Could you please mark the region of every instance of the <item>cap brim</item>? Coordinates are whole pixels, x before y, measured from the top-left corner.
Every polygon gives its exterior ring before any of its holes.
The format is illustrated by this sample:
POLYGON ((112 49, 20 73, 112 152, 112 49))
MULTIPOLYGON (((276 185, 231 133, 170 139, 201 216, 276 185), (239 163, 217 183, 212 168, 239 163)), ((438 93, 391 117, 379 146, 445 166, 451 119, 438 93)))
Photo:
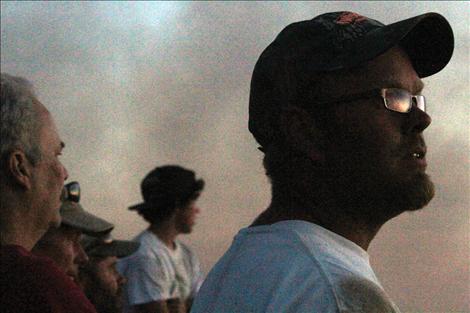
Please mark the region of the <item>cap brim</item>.
POLYGON ((398 23, 392 24, 388 27, 397 28, 401 28, 405 29, 406 35, 401 39, 400 43, 407 52, 410 58, 419 77, 425 77, 433 75, 443 69, 448 63, 452 56, 454 48, 454 37, 452 29, 449 23, 442 15, 435 13, 429 13, 398 23))
POLYGON ((86 252, 89 256, 96 257, 102 257, 115 256, 119 258, 125 257, 130 255, 137 251, 140 245, 138 242, 122 240, 114 240, 109 243, 103 243, 89 250, 86 250, 86 252))
POLYGON ((399 45, 407 52, 419 77, 426 77, 435 74, 445 67, 450 60, 453 53, 454 45, 454 38, 452 29, 449 23, 442 15, 435 13, 428 13, 391 24, 379 29, 372 31, 363 38, 359 44, 363 45, 364 50, 370 49, 373 55, 371 59, 385 52, 394 46, 399 45))
POLYGON ((401 45, 408 54, 419 77, 426 77, 435 74, 444 68, 450 60, 453 53, 454 45, 454 38, 452 29, 449 23, 442 15, 435 13, 429 13, 418 16, 389 25, 371 32, 365 36, 366 43, 373 41, 377 36, 381 36, 386 39, 384 52, 395 45, 401 45))
POLYGON ((95 236, 101 235, 110 231, 114 228, 114 225, 92 214, 87 212, 77 203, 68 203, 66 200, 62 205, 60 212, 62 219, 62 224, 71 227, 75 228, 81 231, 86 234, 90 235, 95 236))
POLYGON ((128 207, 128 210, 135 211, 141 211, 143 209, 148 208, 150 207, 149 203, 142 202, 144 203, 141 203, 128 207))
MULTIPOLYGON (((176 196, 172 196, 178 199, 184 199, 202 191, 204 189, 205 183, 203 179, 199 179, 194 181, 191 185, 185 187, 182 189, 187 191, 182 193, 180 189, 179 192, 176 196)), ((143 203, 136 204, 128 207, 128 210, 134 211, 138 211, 139 212, 145 209, 151 209, 155 208, 156 205, 150 202, 141 202, 143 203)), ((175 189, 177 189, 176 186, 175 189)))
POLYGON ((195 181, 194 188, 196 192, 202 191, 204 189, 205 183, 203 179, 199 179, 195 181))

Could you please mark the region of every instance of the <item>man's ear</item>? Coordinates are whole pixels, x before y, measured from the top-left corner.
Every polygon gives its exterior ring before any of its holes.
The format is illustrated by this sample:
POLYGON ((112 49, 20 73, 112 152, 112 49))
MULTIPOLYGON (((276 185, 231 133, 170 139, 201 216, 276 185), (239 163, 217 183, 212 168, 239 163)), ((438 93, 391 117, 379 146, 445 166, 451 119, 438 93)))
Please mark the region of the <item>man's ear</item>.
POLYGON ((15 150, 8 156, 8 171, 14 182, 15 183, 20 185, 27 189, 31 189, 32 185, 31 181, 32 177, 32 164, 28 159, 23 151, 19 150, 15 150))
POLYGON ((282 111, 280 119, 281 129, 285 137, 286 141, 290 145, 292 149, 307 155, 312 161, 320 161, 324 159, 323 149, 324 139, 324 133, 317 126, 314 120, 308 112, 301 108, 297 107, 291 107, 282 111))

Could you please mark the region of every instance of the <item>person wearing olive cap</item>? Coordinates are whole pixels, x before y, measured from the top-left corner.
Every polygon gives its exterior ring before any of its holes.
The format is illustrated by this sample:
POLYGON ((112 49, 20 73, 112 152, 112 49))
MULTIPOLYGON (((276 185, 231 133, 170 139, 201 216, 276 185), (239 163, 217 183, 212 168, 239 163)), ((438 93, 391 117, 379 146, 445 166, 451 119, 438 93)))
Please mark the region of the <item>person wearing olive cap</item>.
POLYGON ((398 308, 385 292, 369 263, 368 246, 383 224, 402 213, 422 209, 434 196, 434 186, 426 172, 426 146, 422 134, 432 121, 426 111, 422 78, 435 74, 445 67, 452 55, 454 43, 452 29, 444 17, 435 13, 424 14, 388 25, 353 12, 333 12, 288 25, 262 53, 255 66, 251 83, 248 126, 264 154, 264 166, 272 186, 271 204, 251 225, 238 233, 229 249, 210 272, 193 304, 191 313, 232 312, 315 312, 330 313, 347 312, 378 313, 399 312, 398 308))
POLYGON ((94 237, 85 235, 81 242, 84 249, 89 258, 88 262, 79 268, 79 283, 88 298, 95 307, 98 313, 122 313, 123 305, 122 291, 126 280, 116 269, 116 263, 119 258, 127 257, 135 252, 138 248, 140 244, 138 242, 122 240, 114 240, 110 234, 98 237, 94 237))
POLYGON ((144 202, 128 208, 137 211, 151 225, 134 239, 141 244, 138 251, 133 255, 118 262, 118 269, 128 281, 125 287, 126 312, 186 312, 190 308, 192 301, 202 282, 202 276, 198 259, 191 249, 176 238, 181 234, 187 234, 191 232, 200 209, 196 206, 196 202, 204 186, 204 180, 196 179, 193 171, 174 165, 168 165, 155 168, 142 180, 141 189, 144 202))
POLYGON ((60 208, 60 212, 62 220, 60 227, 56 228, 50 228, 46 233, 33 248, 32 252, 39 256, 46 256, 52 259, 72 280, 76 282, 78 278, 79 266, 83 265, 88 261, 88 257, 83 248, 80 242, 83 234, 87 234, 93 236, 99 236, 112 230, 114 225, 84 210, 82 206, 77 202, 79 199, 74 200, 64 200, 60 208))

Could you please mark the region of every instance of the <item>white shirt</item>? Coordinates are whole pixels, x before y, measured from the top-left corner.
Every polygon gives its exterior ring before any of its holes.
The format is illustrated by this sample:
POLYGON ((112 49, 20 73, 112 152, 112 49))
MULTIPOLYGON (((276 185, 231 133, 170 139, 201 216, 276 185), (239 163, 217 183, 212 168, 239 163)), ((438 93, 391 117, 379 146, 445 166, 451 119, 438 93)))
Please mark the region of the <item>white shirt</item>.
POLYGON ((308 312, 335 313, 368 312, 395 313, 399 311, 385 293, 370 265, 367 252, 351 241, 317 225, 305 221, 291 220, 268 225, 259 226, 242 229, 235 238, 230 248, 209 273, 193 304, 191 313, 231 312, 270 313, 308 312))
POLYGON ((174 298, 178 298, 184 300, 194 297, 201 285, 203 278, 198 260, 194 253, 185 245, 179 241, 175 241, 175 250, 169 249, 156 235, 149 231, 145 230, 133 240, 140 242, 139 250, 131 256, 122 259, 118 261, 118 270, 127 280, 124 290, 125 304, 127 312, 129 312, 129 306, 174 298))

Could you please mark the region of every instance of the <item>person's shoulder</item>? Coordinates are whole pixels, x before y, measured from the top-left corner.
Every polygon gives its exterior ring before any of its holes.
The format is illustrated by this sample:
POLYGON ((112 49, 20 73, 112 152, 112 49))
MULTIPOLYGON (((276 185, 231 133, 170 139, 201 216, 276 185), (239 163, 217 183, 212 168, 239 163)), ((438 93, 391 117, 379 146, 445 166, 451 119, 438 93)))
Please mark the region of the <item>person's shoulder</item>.
POLYGON ((350 312, 357 312, 372 313, 376 312, 391 313, 399 313, 399 310, 383 289, 381 286, 370 280, 355 276, 349 276, 338 282, 337 291, 336 296, 340 304, 341 312, 349 313, 350 312))
POLYGON ((270 276, 277 284, 295 278, 300 280, 307 279, 320 285, 326 288, 329 286, 328 281, 328 277, 325 272, 315 253, 298 234, 294 228, 287 224, 259 226, 246 229, 237 236, 229 249, 224 255, 217 266, 218 270, 234 272, 236 273, 241 270, 250 272, 261 279, 270 276))
POLYGON ((1 275, 2 295, 3 296, 2 303, 6 305, 7 311, 11 308, 15 308, 20 311, 26 309, 30 312, 49 312, 52 307, 56 308, 58 312, 95 312, 92 306, 77 285, 64 273, 58 268, 54 261, 46 257, 37 256, 23 249, 18 249, 15 251, 9 251, 9 261, 15 261, 14 263, 10 262, 3 267, 3 258, 5 250, 2 248, 2 271, 1 275), (35 307, 31 307, 33 302, 35 307))
POLYGON ((140 247, 139 248, 134 254, 134 255, 143 256, 150 256, 156 251, 160 250, 160 243, 158 239, 154 234, 147 230, 144 230, 132 240, 140 243, 140 247))
POLYGON ((30 262, 34 256, 32 253, 21 246, 17 245, 2 245, 0 248, 0 259, 3 265, 7 265, 11 264, 14 265, 26 263, 30 262))
POLYGON ((143 242, 147 240, 148 240, 149 235, 149 231, 148 230, 144 230, 142 231, 131 240, 142 243, 143 242))
POLYGON ((191 267, 196 269, 196 271, 200 271, 200 263, 199 259, 194 251, 191 247, 184 243, 180 241, 177 241, 179 247, 182 251, 183 258, 184 258, 190 262, 191 266, 191 267))
POLYGON ((240 231, 235 238, 233 245, 238 247, 237 250, 247 250, 260 255, 290 255, 294 256, 298 259, 305 259, 306 262, 313 261, 312 258, 315 254, 313 247, 316 243, 304 239, 315 236, 304 221, 290 220, 284 221, 269 225, 264 225, 246 228, 240 231))
POLYGON ((168 252, 164 245, 158 238, 158 237, 148 230, 144 230, 137 236, 132 240, 140 243, 140 246, 136 252, 129 256, 118 260, 122 268, 126 264, 134 264, 134 265, 142 263, 142 265, 148 262, 148 261, 157 262, 161 259, 168 259, 168 252))
POLYGON ((38 291, 50 306, 61 308, 61 312, 85 312, 94 313, 95 309, 75 282, 70 278, 51 260, 47 258, 37 257, 36 260, 36 275, 37 273, 36 287, 38 291))
POLYGON ((180 249, 182 249, 183 253, 187 255, 195 256, 195 254, 193 250, 190 246, 185 243, 181 241, 178 240, 176 241, 180 249))
POLYGON ((1 255, 2 263, 2 272, 7 269, 10 274, 14 274, 16 273, 21 274, 18 278, 26 279, 33 278, 39 278, 37 277, 46 275, 52 271, 54 274, 56 266, 51 258, 35 255, 21 247, 9 246, 11 247, 2 247, 1 255))
POLYGON ((196 312, 204 312, 208 303, 215 303, 215 307, 221 312, 235 310, 232 304, 242 305, 244 311, 265 311, 268 307, 277 308, 279 312, 309 312, 313 307, 315 312, 338 312, 333 290, 327 278, 322 272, 320 267, 312 261, 308 253, 304 253, 294 240, 292 244, 287 241, 275 238, 274 242, 262 246, 261 239, 265 238, 256 238, 260 244, 253 245, 245 240, 241 244, 231 248, 212 269, 206 279, 196 299, 196 312))
POLYGON ((61 291, 63 287, 64 288, 68 289, 72 288, 74 290, 75 286, 71 279, 59 268, 53 260, 47 257, 32 255, 28 263, 28 269, 23 272, 31 277, 27 277, 35 282, 40 288, 52 289, 57 288, 61 291))

